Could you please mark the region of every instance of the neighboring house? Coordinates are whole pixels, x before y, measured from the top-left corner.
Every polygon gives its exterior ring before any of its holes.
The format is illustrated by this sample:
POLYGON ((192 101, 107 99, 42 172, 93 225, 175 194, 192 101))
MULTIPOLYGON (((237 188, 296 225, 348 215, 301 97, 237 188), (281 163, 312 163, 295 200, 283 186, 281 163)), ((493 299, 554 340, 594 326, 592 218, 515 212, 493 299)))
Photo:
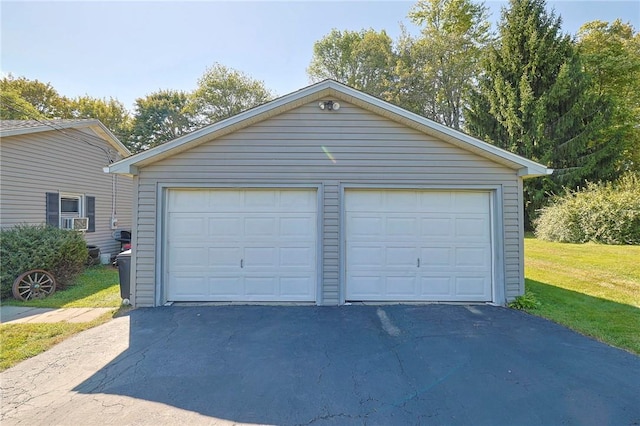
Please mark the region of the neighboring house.
POLYGON ((338 305, 347 302, 488 302, 503 304, 523 293, 523 179, 547 174, 551 171, 544 166, 498 148, 328 79, 111 165, 110 172, 135 177, 131 302, 138 306, 157 306, 170 302, 288 302, 338 305))
POLYGON ((100 121, 93 119, 78 120, 0 120, 0 226, 5 229, 20 224, 47 224, 62 228, 86 229, 84 233, 87 244, 98 246, 103 254, 117 255, 121 244, 114 239, 114 231, 131 229, 132 177, 106 174, 103 169, 111 163, 127 157, 131 154, 100 121))

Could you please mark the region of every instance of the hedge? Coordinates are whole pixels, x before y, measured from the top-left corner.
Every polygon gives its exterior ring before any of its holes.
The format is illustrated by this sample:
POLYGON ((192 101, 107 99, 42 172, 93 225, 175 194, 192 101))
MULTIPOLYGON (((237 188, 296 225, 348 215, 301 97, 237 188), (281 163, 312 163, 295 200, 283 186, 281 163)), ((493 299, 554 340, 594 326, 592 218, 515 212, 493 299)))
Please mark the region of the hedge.
POLYGON ((0 296, 4 298, 10 295, 13 282, 19 275, 33 269, 41 269, 46 270, 54 276, 59 290, 71 284, 76 276, 82 272, 88 256, 86 243, 81 233, 70 230, 65 230, 43 225, 34 226, 28 225, 21 225, 0 232, 0 296))
POLYGON ((536 228, 535 233, 538 238, 549 241, 575 243, 594 242, 608 244, 640 244, 640 173, 626 173, 618 181, 598 184, 588 183, 585 188, 574 191, 567 191, 564 195, 555 197, 548 206, 542 209, 540 215, 535 224, 536 228))

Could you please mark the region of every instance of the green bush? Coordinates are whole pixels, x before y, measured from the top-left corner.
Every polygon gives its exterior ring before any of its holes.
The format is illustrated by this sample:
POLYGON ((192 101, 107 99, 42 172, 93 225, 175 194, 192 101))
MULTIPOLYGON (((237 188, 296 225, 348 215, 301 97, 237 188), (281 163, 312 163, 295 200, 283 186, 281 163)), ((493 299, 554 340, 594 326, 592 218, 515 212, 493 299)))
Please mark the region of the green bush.
POLYGON ((13 282, 20 274, 33 269, 42 269, 52 273, 59 289, 71 284, 74 278, 83 270, 88 254, 86 243, 81 233, 74 231, 58 229, 50 226, 37 226, 22 225, 0 232, 0 296, 4 298, 10 295, 13 282))
POLYGON ((542 209, 539 217, 536 221, 536 229, 535 233, 538 238, 549 241, 576 243, 582 243, 590 241, 607 244, 640 244, 640 173, 628 173, 614 183, 587 184, 586 188, 576 191, 567 191, 564 195, 554 198, 549 206, 542 209))
POLYGON ((520 310, 531 310, 539 308, 541 304, 537 299, 534 293, 528 290, 525 290, 525 294, 517 297, 511 302, 508 305, 510 308, 520 310))

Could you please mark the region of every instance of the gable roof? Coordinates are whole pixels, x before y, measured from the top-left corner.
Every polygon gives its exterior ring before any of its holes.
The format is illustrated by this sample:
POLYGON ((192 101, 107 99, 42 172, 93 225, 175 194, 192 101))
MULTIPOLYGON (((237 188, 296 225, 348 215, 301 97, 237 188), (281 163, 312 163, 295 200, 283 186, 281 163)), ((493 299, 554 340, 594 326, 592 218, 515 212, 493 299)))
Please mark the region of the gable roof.
POLYGON ((522 157, 406 110, 382 100, 332 80, 325 80, 312 85, 208 126, 153 148, 112 164, 108 168, 108 173, 129 174, 137 174, 139 168, 195 147, 203 143, 207 142, 308 103, 328 97, 355 105, 429 135, 433 136, 518 171, 520 177, 532 177, 550 174, 552 170, 540 164, 522 157))
MULTIPOLYGON (((55 120, 0 120, 0 137, 7 137, 49 131, 59 131, 63 133, 65 129, 76 129, 89 128, 94 131, 97 135, 115 149, 118 153, 124 157, 130 156, 131 152, 119 141, 115 135, 110 131, 97 119, 57 119, 55 120)), ((80 138, 74 134, 73 138, 80 138)))

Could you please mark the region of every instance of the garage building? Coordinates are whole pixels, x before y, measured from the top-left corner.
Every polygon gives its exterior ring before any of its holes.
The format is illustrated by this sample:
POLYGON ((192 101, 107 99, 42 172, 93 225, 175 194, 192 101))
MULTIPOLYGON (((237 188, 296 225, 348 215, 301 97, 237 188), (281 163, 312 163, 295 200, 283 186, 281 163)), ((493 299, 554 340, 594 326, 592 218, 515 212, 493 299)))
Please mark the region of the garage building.
POLYGON ((137 306, 159 306, 169 302, 306 303, 337 306, 346 302, 486 302, 503 304, 524 293, 522 180, 550 173, 545 167, 331 80, 326 80, 108 166, 111 172, 135 177, 131 277, 131 301, 137 306))

